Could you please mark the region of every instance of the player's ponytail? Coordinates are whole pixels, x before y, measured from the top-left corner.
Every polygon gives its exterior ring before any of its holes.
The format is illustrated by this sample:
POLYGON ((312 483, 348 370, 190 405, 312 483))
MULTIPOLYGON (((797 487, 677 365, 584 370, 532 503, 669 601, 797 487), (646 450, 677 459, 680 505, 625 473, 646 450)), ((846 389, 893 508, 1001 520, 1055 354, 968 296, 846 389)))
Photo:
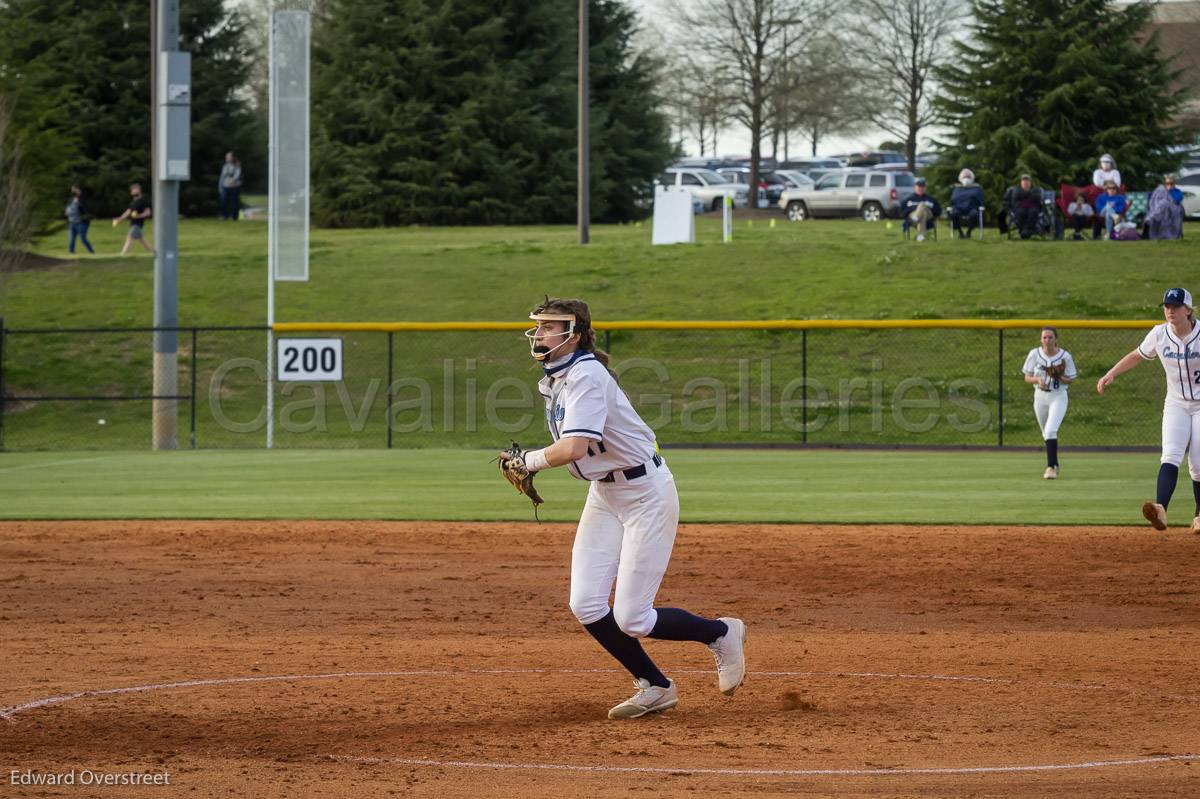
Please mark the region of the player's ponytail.
POLYGON ((580 336, 579 349, 592 353, 614 379, 618 380, 617 376, 610 366, 611 359, 608 353, 596 347, 595 331, 591 323, 590 309, 585 301, 579 299, 551 298, 547 296, 542 304, 535 309, 534 313, 570 313, 576 317, 575 332, 580 336))

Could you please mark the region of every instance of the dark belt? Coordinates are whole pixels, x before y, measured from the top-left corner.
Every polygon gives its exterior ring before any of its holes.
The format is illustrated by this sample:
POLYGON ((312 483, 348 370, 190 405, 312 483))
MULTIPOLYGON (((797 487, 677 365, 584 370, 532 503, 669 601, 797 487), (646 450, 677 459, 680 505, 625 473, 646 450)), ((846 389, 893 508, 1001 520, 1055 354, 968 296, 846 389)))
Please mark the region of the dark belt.
MULTIPOLYGON (((646 476, 648 470, 646 464, 642 464, 628 469, 620 470, 626 481, 631 481, 646 476)), ((597 482, 615 482, 615 470, 598 479, 597 482)), ((657 454, 652 457, 652 462, 655 468, 661 467, 662 461, 661 457, 657 454)))

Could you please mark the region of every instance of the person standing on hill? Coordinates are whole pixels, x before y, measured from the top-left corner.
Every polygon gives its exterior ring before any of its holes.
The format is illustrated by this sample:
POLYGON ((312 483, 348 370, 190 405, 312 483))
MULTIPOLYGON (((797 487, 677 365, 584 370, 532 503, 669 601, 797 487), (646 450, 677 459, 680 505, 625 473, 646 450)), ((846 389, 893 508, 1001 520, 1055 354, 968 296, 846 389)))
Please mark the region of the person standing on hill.
POLYGON ((240 162, 232 152, 228 152, 225 157, 225 161, 220 172, 218 183, 219 187, 219 200, 222 220, 231 219, 236 221, 239 217, 240 209, 240 191, 242 184, 242 170, 240 162))

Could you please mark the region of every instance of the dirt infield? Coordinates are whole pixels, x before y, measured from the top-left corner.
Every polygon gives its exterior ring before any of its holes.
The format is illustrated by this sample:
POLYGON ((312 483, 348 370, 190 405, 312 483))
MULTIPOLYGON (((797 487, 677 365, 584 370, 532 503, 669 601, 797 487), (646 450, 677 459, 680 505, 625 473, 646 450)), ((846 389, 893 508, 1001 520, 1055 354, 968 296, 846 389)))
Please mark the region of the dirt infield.
POLYGON ((749 795, 875 796, 1199 796, 1200 787, 1200 538, 1178 529, 1159 535, 1146 528, 971 528, 693 525, 682 527, 659 604, 747 619, 750 677, 733 699, 717 693, 710 654, 699 645, 652 641, 646 647, 680 686, 680 706, 661 716, 626 722, 607 721, 606 709, 631 692, 628 679, 574 622, 565 604, 572 529, 565 525, 269 522, 0 523, 0 620, 5 634, 0 686, 0 794, 39 796, 273 797, 749 795), (97 787, 82 780, 132 773, 169 774, 169 786, 97 787), (11 785, 14 770, 27 779, 75 771, 76 785, 11 785))

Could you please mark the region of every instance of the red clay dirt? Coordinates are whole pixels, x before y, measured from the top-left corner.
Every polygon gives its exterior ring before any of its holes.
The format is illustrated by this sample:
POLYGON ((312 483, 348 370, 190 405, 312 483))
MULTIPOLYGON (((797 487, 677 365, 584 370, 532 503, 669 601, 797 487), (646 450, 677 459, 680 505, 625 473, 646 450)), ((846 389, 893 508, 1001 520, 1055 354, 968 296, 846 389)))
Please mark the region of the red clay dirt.
POLYGON ((4 635, 0 688, 0 779, 2 796, 208 797, 411 796, 623 797, 632 795, 1045 797, 1200 797, 1200 756, 1200 740, 1200 536, 1141 528, 754 526, 684 525, 659 604, 747 620, 750 677, 734 698, 719 695, 709 652, 698 644, 649 641, 646 647, 680 686, 680 706, 664 714, 621 723, 607 720, 606 709, 631 693, 630 681, 579 627, 566 605, 572 527, 552 524, 136 521, 0 523, 0 614, 4 635), (74 692, 183 681, 399 671, 409 674, 250 681, 95 695, 14 711, 22 703, 74 692), (82 772, 169 774, 169 786, 80 786, 82 772), (12 772, 46 775, 76 770, 76 786, 12 786, 12 772))

